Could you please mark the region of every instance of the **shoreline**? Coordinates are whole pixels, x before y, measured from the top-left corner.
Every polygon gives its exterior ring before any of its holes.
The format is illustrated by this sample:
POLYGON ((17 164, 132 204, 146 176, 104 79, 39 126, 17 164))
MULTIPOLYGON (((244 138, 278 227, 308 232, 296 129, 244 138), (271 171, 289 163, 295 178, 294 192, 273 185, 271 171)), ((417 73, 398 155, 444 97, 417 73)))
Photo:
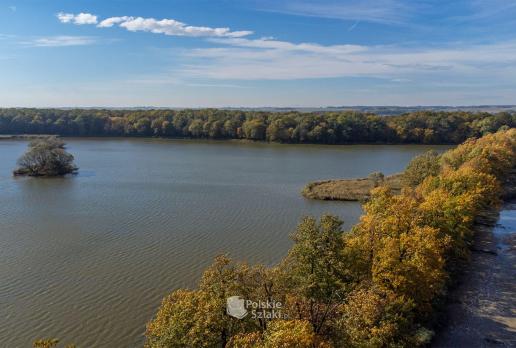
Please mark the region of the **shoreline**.
MULTIPOLYGON (((0 140, 26 140, 46 138, 47 137, 54 136, 56 135, 44 134, 7 134, 5 135, 0 135, 0 140)), ((55 137, 59 137, 61 136, 57 136, 55 137)))
POLYGON ((516 291, 513 281, 516 276, 516 269, 514 265, 516 258, 516 227, 513 221, 516 217, 516 200, 505 201, 501 210, 486 212, 482 218, 475 226, 475 236, 471 251, 471 260, 461 274, 456 285, 448 294, 446 304, 442 314, 445 319, 441 326, 437 331, 431 346, 435 348, 480 346, 485 347, 510 347, 516 345, 516 318, 513 311, 516 306, 516 291))
POLYGON ((166 140, 202 141, 219 142, 229 142, 249 144, 267 144, 290 145, 309 145, 326 146, 330 147, 335 146, 372 145, 393 146, 402 146, 406 145, 415 146, 449 146, 451 147, 459 145, 461 143, 448 142, 432 143, 410 142, 351 142, 326 143, 322 142, 287 142, 264 140, 256 140, 244 138, 220 138, 198 137, 166 136, 138 135, 71 135, 49 134, 0 134, 0 140, 18 140, 49 137, 50 136, 67 139, 68 138, 75 139, 143 139, 166 140))

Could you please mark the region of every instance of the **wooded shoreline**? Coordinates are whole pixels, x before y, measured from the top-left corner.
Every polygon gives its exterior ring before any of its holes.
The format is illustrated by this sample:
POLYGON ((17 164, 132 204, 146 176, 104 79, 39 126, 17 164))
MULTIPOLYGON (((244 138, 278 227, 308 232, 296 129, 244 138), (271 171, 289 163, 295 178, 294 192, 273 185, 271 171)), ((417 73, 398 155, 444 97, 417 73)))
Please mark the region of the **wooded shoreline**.
POLYGON ((513 229, 504 240, 495 234, 495 228, 506 228, 498 225, 501 210, 516 210, 516 168, 513 168, 503 185, 503 195, 504 203, 502 207, 490 207, 479 213, 475 220, 474 233, 474 239, 471 246, 471 260, 464 268, 462 273, 456 281, 448 296, 445 308, 441 316, 444 320, 439 325, 436 337, 432 344, 433 348, 443 348, 453 346, 461 347, 478 345, 482 342, 487 345, 513 346, 516 342, 514 335, 516 324, 512 311, 516 304, 512 282, 514 273, 513 260, 516 255, 516 240, 513 229))
POLYGON ((395 116, 383 116, 358 111, 318 112, 311 113, 251 111, 215 109, 189 110, 118 110, 96 109, 0 109, 0 134, 49 134, 62 136, 135 137, 189 138, 196 139, 232 139, 297 144, 459 144, 469 138, 477 138, 496 131, 516 127, 516 113, 502 112, 495 114, 488 113, 419 111, 395 116))

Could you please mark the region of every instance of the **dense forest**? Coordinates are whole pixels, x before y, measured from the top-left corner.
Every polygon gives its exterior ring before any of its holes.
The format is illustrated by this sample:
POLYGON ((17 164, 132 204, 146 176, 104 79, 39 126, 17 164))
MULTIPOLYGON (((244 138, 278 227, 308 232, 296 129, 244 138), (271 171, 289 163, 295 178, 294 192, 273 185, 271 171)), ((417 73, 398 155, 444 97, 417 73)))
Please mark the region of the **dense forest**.
POLYGON ((0 110, 0 134, 52 134, 64 136, 143 136, 221 139, 244 139, 277 142, 294 143, 346 144, 355 143, 389 143, 458 144, 471 137, 478 137, 502 129, 516 127, 516 114, 503 112, 498 114, 482 113, 421 111, 395 116, 380 116, 368 113, 350 111, 318 113, 246 111, 214 109, 192 110, 147 110, 65 109, 31 109, 12 108, 0 110))
POLYGON ((318 220, 310 217, 304 218, 293 235, 294 244, 285 259, 274 267, 252 266, 234 261, 225 256, 219 257, 204 273, 197 289, 175 291, 164 299, 156 316, 147 326, 146 347, 249 347, 275 348, 280 347, 317 348, 342 347, 416 347, 427 345, 433 336, 432 326, 435 321, 435 309, 441 307, 451 280, 468 259, 469 247, 474 231, 474 221, 481 213, 498 206, 503 183, 516 164, 516 128, 470 140, 442 155, 432 153, 418 157, 406 168, 409 177, 400 195, 394 195, 386 186, 373 189, 371 198, 364 206, 364 215, 350 231, 343 231, 342 222, 337 217, 325 215, 318 220), (249 299, 281 302, 283 312, 288 319, 252 318, 234 319, 225 314, 226 298, 236 295, 249 299))

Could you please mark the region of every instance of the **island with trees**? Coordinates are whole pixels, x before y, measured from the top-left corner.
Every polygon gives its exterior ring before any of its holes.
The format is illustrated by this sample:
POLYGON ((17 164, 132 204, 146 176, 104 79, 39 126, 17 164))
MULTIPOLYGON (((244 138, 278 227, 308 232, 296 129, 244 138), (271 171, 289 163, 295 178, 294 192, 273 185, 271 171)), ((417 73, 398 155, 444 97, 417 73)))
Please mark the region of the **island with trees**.
POLYGON ((69 174, 75 174, 78 170, 74 163, 74 157, 66 151, 64 142, 56 137, 52 136, 33 140, 29 143, 27 152, 20 157, 17 163, 18 167, 13 171, 13 175, 18 176, 49 177, 62 176, 69 174))

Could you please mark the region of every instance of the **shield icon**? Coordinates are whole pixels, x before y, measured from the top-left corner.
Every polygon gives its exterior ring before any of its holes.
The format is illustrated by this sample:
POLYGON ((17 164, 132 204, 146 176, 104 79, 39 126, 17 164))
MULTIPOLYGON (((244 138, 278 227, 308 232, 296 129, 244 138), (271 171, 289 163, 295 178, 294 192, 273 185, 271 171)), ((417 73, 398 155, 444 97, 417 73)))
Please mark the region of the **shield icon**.
POLYGON ((245 307, 245 300, 239 296, 234 296, 227 298, 227 302, 226 307, 227 314, 238 319, 243 319, 247 314, 248 313, 245 307))

